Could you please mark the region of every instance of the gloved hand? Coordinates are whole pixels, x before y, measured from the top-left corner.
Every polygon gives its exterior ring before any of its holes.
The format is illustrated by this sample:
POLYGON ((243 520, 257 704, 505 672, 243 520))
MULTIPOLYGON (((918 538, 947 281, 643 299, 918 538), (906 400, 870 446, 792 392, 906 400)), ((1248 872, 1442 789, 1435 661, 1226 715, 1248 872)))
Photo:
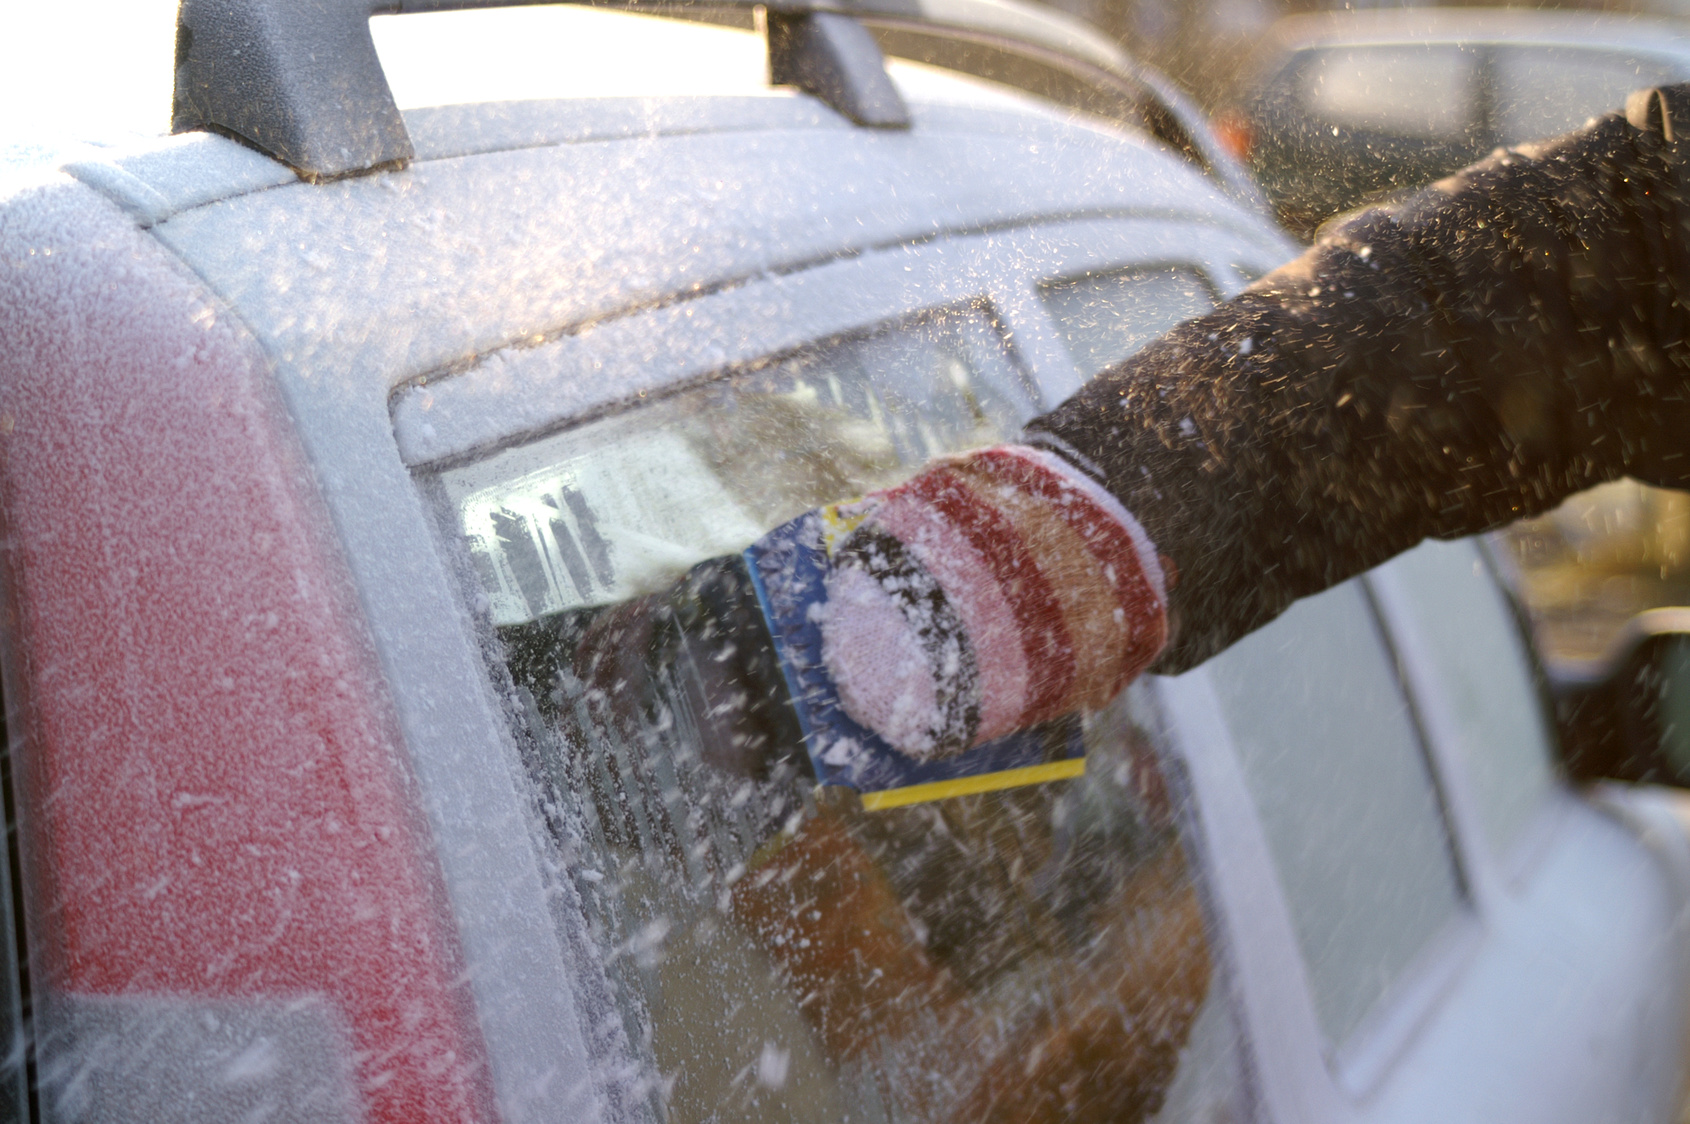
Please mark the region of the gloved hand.
POLYGON ((822 636, 822 656, 846 713, 902 753, 921 761, 951 756, 982 742, 1088 707, 1100 707, 1153 661, 1168 639, 1166 578, 1156 550, 1132 515, 1096 482, 1054 452, 1007 444, 935 462, 906 483, 833 509, 834 523, 852 527, 835 549, 825 582, 826 601, 814 606, 822 636))

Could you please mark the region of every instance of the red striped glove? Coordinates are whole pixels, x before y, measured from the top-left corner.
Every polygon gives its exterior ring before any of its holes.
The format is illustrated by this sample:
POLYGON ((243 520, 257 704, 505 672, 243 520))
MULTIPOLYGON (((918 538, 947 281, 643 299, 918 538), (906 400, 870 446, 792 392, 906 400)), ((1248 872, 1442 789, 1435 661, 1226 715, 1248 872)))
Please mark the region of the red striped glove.
POLYGON ((936 462, 907 482, 838 508, 840 518, 859 521, 833 552, 824 602, 817 606, 825 662, 847 714, 902 752, 921 761, 949 756, 974 745, 1085 708, 1101 707, 1155 659, 1167 640, 1166 586, 1158 554, 1135 519, 1111 494, 1056 453, 1009 444, 936 462))

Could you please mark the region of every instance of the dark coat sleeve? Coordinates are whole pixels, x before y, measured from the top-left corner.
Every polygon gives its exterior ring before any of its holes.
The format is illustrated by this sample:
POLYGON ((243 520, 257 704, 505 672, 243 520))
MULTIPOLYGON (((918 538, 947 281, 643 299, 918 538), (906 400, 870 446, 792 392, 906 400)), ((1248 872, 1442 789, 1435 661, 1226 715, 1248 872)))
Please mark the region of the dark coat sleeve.
POLYGON ((1572 492, 1625 475, 1670 488, 1690 485, 1690 176, 1690 85, 1633 94, 1625 110, 1551 142, 1503 152, 1395 203, 1349 216, 1324 228, 1313 248, 1207 316, 1188 322, 1029 425, 1028 439, 1065 450, 1090 466, 1137 517, 1180 575, 1171 599, 1177 632, 1157 671, 1190 668, 1279 614, 1294 601, 1370 568, 1429 536, 1457 538, 1550 509, 1572 492))

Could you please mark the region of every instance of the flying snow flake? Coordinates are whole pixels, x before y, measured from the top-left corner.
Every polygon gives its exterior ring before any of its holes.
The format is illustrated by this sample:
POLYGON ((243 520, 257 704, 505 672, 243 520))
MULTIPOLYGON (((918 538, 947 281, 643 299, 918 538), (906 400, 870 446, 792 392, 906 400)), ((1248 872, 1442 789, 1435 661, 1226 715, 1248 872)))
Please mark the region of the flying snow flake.
POLYGON ((781 1089, 786 1082, 790 1061, 790 1051, 770 1041, 764 1041, 757 1065, 757 1084, 770 1089, 781 1089))

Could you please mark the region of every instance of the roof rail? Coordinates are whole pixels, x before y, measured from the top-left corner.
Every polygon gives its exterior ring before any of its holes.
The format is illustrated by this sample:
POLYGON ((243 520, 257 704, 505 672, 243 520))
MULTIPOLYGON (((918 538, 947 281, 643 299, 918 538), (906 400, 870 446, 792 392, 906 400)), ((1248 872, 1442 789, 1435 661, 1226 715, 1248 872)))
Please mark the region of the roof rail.
MULTIPOLYGON (((330 179, 405 165, 415 153, 375 50, 367 21, 374 15, 517 6, 546 0, 182 0, 178 13, 172 131, 208 130, 226 134, 287 164, 308 180, 330 179)), ((618 8, 671 11, 689 8, 766 8, 771 83, 798 87, 862 126, 908 128, 910 114, 886 72, 884 56, 872 36, 841 5, 824 0, 629 0, 618 8)), ((908 0, 868 0, 855 10, 909 13, 908 0)))

